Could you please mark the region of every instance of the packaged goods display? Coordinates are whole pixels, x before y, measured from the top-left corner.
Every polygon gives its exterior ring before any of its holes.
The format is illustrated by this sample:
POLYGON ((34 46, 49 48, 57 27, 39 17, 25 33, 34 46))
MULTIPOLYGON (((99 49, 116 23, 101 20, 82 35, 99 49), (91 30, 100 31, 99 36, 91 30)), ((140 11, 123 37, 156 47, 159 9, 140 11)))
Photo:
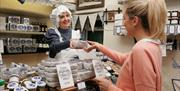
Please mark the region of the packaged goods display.
MULTIPOLYGON (((94 59, 84 59, 82 60, 77 57, 71 59, 65 60, 67 59, 61 60, 59 60, 51 58, 46 59, 41 61, 37 66, 38 67, 33 67, 29 66, 26 64, 19 63, 19 64, 13 62, 11 63, 9 68, 4 67, 2 70, 2 74, 1 78, 5 80, 7 82, 7 86, 5 88, 10 90, 11 91, 15 91, 15 90, 19 91, 18 89, 22 88, 31 91, 38 91, 36 90, 43 91, 48 91, 47 88, 48 90, 47 86, 51 88, 61 87, 60 88, 61 90, 63 85, 60 84, 64 84, 59 81, 59 78, 66 80, 70 78, 69 77, 71 74, 73 85, 71 86, 76 86, 77 83, 85 81, 85 82, 89 80, 95 78, 93 77, 100 76, 95 73, 96 72, 101 73, 101 70, 107 70, 105 71, 104 72, 104 76, 111 78, 112 81, 115 82, 117 78, 117 76, 119 72, 120 66, 115 63, 111 61, 108 61, 104 62, 98 59, 98 61, 96 58, 96 64, 97 65, 93 64, 94 59), (67 63, 69 66, 69 71, 66 69, 68 66, 65 65, 61 67, 65 67, 63 69, 59 68, 58 70, 57 65, 59 65, 63 63, 63 62, 67 63)), ((100 57, 103 58, 105 57, 100 57)), ((96 90, 91 90, 94 91, 96 90)))

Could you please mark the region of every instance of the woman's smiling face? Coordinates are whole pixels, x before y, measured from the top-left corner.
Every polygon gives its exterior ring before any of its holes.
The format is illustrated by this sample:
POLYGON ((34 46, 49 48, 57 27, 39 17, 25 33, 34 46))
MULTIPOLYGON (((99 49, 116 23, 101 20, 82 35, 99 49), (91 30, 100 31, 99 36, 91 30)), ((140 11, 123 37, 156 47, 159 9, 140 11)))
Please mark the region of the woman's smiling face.
POLYGON ((63 12, 60 16, 59 14, 59 19, 60 21, 59 22, 60 28, 64 29, 68 29, 70 27, 71 23, 71 18, 69 13, 67 12, 63 12))

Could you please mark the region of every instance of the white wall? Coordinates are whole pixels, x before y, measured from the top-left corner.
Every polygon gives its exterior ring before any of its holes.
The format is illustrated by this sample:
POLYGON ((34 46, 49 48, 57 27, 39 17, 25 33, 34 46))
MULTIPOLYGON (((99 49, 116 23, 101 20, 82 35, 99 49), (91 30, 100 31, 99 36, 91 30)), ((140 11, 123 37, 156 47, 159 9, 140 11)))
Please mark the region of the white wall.
POLYGON ((180 11, 180 0, 165 0, 166 2, 166 3, 168 10, 174 10, 175 9, 180 11))
MULTIPOLYGON (((134 40, 131 38, 127 36, 123 36, 113 35, 114 25, 114 23, 110 22, 108 22, 108 23, 104 25, 104 40, 103 44, 107 46, 112 49, 116 50, 120 52, 129 52, 134 44, 134 40)), ((118 4, 118 0, 105 0, 105 8, 107 8, 107 10, 117 10, 119 7, 122 8, 121 5, 118 4)))

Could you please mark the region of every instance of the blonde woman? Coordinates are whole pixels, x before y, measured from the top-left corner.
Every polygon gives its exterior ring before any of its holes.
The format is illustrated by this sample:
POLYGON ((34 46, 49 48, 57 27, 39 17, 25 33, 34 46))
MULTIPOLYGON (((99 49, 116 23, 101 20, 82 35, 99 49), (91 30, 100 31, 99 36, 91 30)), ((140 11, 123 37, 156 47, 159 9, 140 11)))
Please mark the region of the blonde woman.
POLYGON ((101 91, 161 91, 162 82, 161 69, 161 64, 162 58, 161 54, 160 45, 163 42, 165 42, 165 37, 164 30, 166 19, 166 13, 167 13, 165 1, 163 0, 127 0, 127 2, 125 6, 124 19, 124 26, 125 26, 129 36, 136 37, 134 38, 138 41, 137 42, 129 53, 125 54, 122 54, 115 51, 113 51, 102 45, 96 42, 89 41, 89 44, 92 45, 84 50, 88 52, 95 48, 99 50, 106 55, 118 63, 122 65, 122 66, 116 85, 112 84, 109 80, 102 78, 96 78, 95 80, 99 85, 101 89, 101 91))

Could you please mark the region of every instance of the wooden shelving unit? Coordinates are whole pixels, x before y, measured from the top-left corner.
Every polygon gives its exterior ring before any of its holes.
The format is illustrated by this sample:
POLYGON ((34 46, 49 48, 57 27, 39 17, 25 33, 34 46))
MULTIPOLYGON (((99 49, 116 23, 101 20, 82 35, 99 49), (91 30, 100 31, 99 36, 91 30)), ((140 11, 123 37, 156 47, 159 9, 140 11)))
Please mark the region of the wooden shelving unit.
POLYGON ((19 34, 32 35, 44 35, 46 33, 42 32, 37 32, 23 31, 10 31, 4 30, 0 30, 0 34, 19 34))
POLYGON ((5 13, 7 13, 14 14, 12 13, 16 14, 28 16, 44 17, 49 17, 49 16, 51 12, 53 7, 40 4, 34 3, 30 3, 26 2, 23 4, 22 5, 19 1, 18 3, 18 0, 0 0, 0 12, 5 13))

